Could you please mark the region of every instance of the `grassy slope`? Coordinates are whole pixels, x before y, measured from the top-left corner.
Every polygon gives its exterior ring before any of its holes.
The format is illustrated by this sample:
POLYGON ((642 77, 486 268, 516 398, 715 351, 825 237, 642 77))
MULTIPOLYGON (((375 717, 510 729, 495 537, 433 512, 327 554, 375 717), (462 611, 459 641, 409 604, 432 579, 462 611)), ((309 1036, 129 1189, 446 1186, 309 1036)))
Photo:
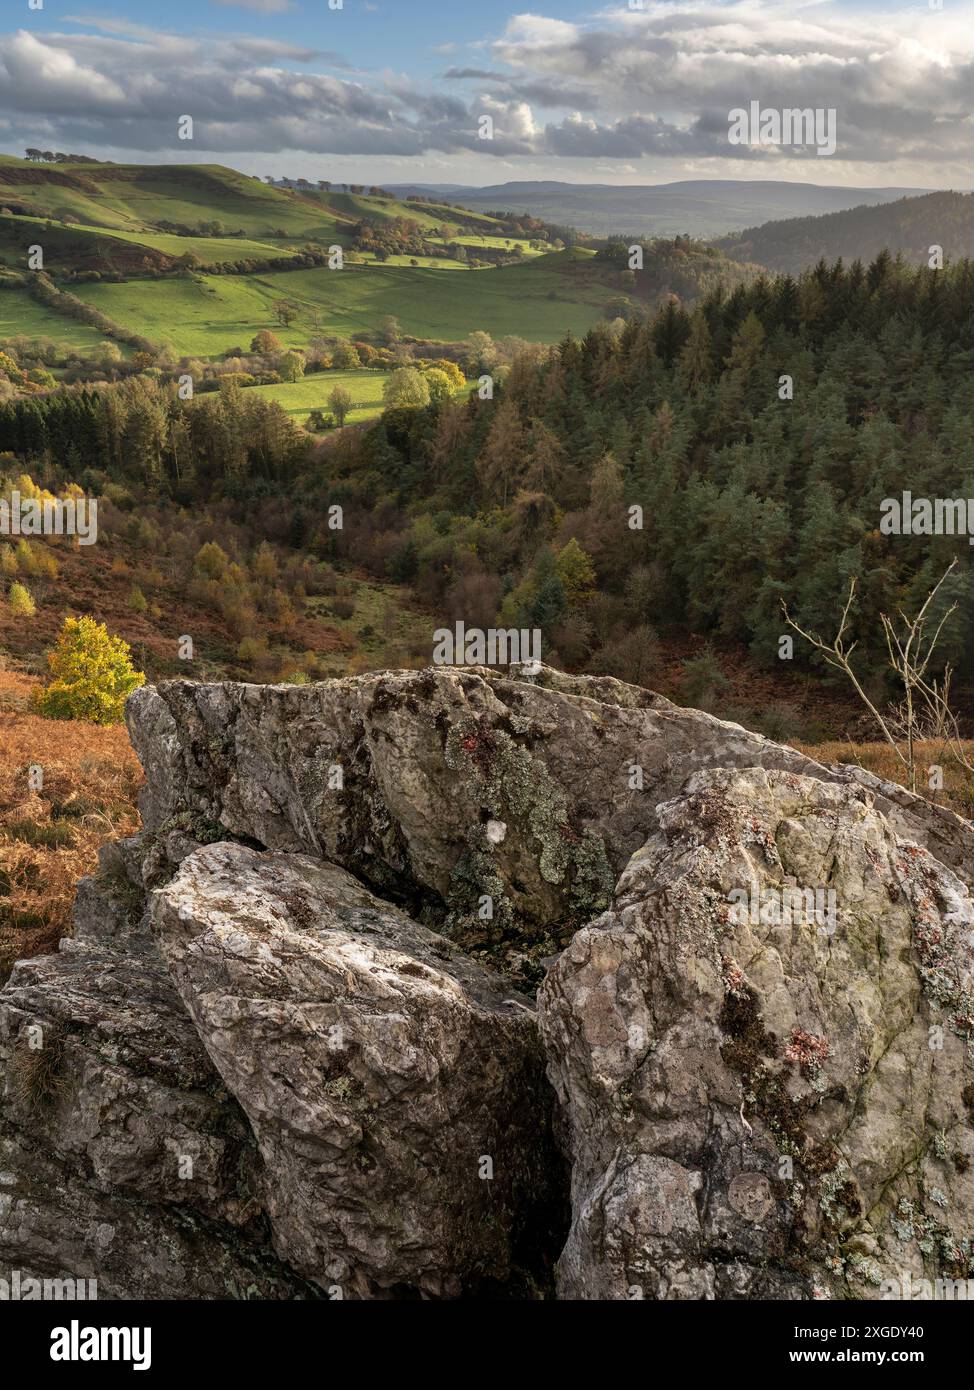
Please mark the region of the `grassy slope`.
POLYGON ((224 238, 188 237, 158 232, 115 231, 113 236, 119 239, 157 249, 174 258, 187 254, 195 254, 204 265, 223 264, 229 259, 249 259, 288 255, 289 244, 281 241, 261 241, 244 238, 224 238))
POLYGON ((386 221, 409 217, 428 232, 446 224, 453 234, 470 233, 472 222, 489 234, 497 221, 474 213, 462 214, 445 207, 410 204, 400 200, 309 189, 300 191, 279 189, 220 165, 141 166, 68 164, 55 166, 30 164, 23 160, 5 158, 0 161, 0 207, 7 201, 26 206, 33 215, 104 229, 139 233, 150 224, 166 221, 193 227, 202 221, 222 220, 230 231, 243 231, 246 237, 260 241, 273 231, 283 230, 297 244, 312 237, 333 240, 359 220, 386 221))
MULTIPOLYGON (((388 379, 388 373, 373 369, 365 369, 357 371, 329 371, 307 375, 301 382, 245 388, 250 392, 278 401, 296 422, 303 425, 309 412, 318 408, 328 413, 328 397, 335 388, 340 386, 346 389, 353 398, 354 405, 346 423, 353 424, 378 416, 383 408, 383 388, 388 379)), ((466 384, 457 394, 462 395, 472 388, 466 384)))
POLYGON ((5 290, 0 293, 0 340, 22 334, 34 338, 49 338, 82 349, 89 349, 105 339, 100 330, 54 312, 34 301, 25 290, 5 290))
POLYGON ((289 345, 303 346, 321 332, 351 337, 374 330, 386 315, 396 315, 407 335, 444 340, 460 340, 479 328, 498 336, 515 334, 535 341, 555 342, 569 330, 581 335, 596 322, 611 291, 589 271, 585 258, 556 252, 519 266, 451 274, 424 268, 377 266, 349 267, 340 272, 318 269, 242 277, 222 276, 193 280, 81 285, 76 292, 118 322, 137 329, 154 340, 171 342, 179 353, 212 356, 236 345, 246 346, 260 327, 280 331, 271 308, 274 299, 291 298, 303 307, 301 317, 283 334, 289 345))
POLYGON ((388 378, 388 373, 373 370, 355 371, 331 371, 311 374, 298 383, 250 387, 246 389, 264 398, 277 400, 295 421, 303 426, 308 413, 316 408, 328 412, 328 397, 335 388, 340 386, 348 390, 355 403, 346 423, 354 423, 373 417, 381 412, 383 387, 388 378))
POLYGON ((110 229, 140 230, 148 223, 164 221, 194 225, 202 221, 222 220, 228 228, 257 238, 278 227, 300 240, 317 230, 332 231, 343 219, 317 200, 310 201, 269 186, 222 166, 153 166, 85 165, 37 166, 14 160, 0 163, 0 204, 7 200, 29 205, 38 214, 110 229))
POLYGON ((244 238, 187 237, 159 232, 113 229, 109 232, 79 223, 56 224, 53 228, 41 217, 16 216, 0 219, 0 256, 12 267, 24 269, 23 247, 30 241, 44 246, 46 267, 56 275, 61 268, 73 268, 79 256, 88 253, 111 261, 114 255, 124 254, 126 247, 148 247, 174 259, 186 254, 195 254, 203 265, 221 265, 229 260, 252 259, 265 260, 288 255, 296 244, 278 240, 262 242, 244 238))
POLYGON ((469 233, 473 222, 487 234, 498 225, 497 220, 481 214, 462 212, 441 205, 409 203, 404 200, 333 192, 323 194, 316 191, 307 196, 318 199, 341 216, 352 221, 410 219, 429 233, 443 226, 449 227, 452 234, 469 233))

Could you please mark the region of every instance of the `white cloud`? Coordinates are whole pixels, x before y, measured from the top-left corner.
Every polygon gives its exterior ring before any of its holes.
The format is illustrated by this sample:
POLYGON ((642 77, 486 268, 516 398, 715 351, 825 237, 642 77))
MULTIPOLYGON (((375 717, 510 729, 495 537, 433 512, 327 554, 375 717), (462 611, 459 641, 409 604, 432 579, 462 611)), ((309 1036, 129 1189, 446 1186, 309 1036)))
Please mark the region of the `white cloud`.
POLYGON ((33 34, 21 29, 6 41, 0 54, 0 99, 16 111, 18 103, 30 103, 32 107, 52 114, 84 105, 89 109, 116 108, 125 102, 125 87, 96 67, 80 62, 68 51, 43 42, 33 34))
MULTIPOLYGON (((525 167, 555 160, 582 172, 587 160, 618 168, 621 178, 648 168, 687 168, 798 176, 812 158, 816 179, 840 182, 867 166, 887 183, 953 179, 954 186, 972 183, 970 93, 974 84, 974 31, 970 9, 877 16, 819 4, 784 7, 769 0, 689 0, 681 4, 648 2, 645 12, 617 8, 576 23, 525 12, 511 18, 476 68, 452 68, 438 88, 390 73, 363 75, 338 55, 274 38, 173 35, 127 21, 79 18, 87 33, 18 32, 0 38, 0 112, 22 144, 58 142, 59 147, 190 155, 186 144, 175 145, 176 118, 190 113, 195 119, 196 149, 226 156, 294 151, 333 156, 446 157, 525 167), (839 147, 833 159, 817 161, 814 152, 759 150, 727 144, 727 112, 756 98, 765 106, 836 107, 839 147), (477 139, 478 117, 493 116, 495 140, 477 139)), ((279 13, 285 0, 217 0, 264 13, 279 13)))

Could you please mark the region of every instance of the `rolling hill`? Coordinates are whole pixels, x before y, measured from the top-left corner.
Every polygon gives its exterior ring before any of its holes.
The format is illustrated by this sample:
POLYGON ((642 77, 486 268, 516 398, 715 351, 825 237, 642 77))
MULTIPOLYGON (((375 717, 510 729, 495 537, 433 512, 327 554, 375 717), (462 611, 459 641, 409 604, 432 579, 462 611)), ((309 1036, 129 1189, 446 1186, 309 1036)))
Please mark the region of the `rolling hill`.
POLYGON ((756 260, 773 271, 796 274, 823 259, 870 262, 884 249, 916 265, 927 264, 931 246, 941 245, 945 258, 953 260, 974 256, 974 193, 938 192, 872 207, 858 207, 824 216, 796 218, 768 223, 719 240, 716 245, 729 256, 747 262, 756 260))
POLYGON ((138 231, 158 222, 196 224, 217 219, 251 237, 274 229, 282 229, 298 241, 320 231, 331 234, 338 222, 351 220, 316 201, 287 193, 224 166, 188 165, 121 165, 97 163, 45 165, 7 158, 0 160, 0 203, 11 210, 109 230, 138 231))
POLYGON ((376 336, 384 320, 394 316, 408 336, 441 342, 458 342, 476 331, 553 343, 569 331, 582 335, 600 319, 648 309, 670 294, 690 303, 723 278, 730 285, 748 281, 758 270, 687 239, 647 246, 644 269, 633 277, 624 260, 607 258, 585 244, 566 248, 556 233, 533 215, 501 218, 432 201, 407 201, 380 190, 341 185, 278 187, 220 166, 132 166, 89 162, 46 164, 8 158, 0 160, 0 315, 9 335, 38 333, 82 350, 107 335, 131 346, 160 345, 178 356, 213 358, 249 343, 260 328, 278 328, 276 306, 286 299, 296 310, 286 332, 287 346, 301 348, 323 334, 347 338, 376 336), (40 244, 53 290, 39 296, 26 268, 28 248, 40 244), (328 266, 336 244, 346 257, 340 274, 328 266))

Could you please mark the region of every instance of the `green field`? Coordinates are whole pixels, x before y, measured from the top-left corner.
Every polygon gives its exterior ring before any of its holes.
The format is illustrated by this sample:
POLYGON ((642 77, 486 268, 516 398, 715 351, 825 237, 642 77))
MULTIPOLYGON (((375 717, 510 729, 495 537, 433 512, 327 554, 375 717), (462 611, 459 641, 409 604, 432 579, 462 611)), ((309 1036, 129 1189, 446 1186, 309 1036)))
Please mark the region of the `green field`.
POLYGON ((291 346, 304 346, 323 332, 349 338, 374 332, 385 316, 394 315, 408 335, 446 341, 462 340, 478 329, 496 336, 518 335, 534 341, 555 342, 568 331, 583 335, 598 319, 611 290, 595 276, 584 252, 562 252, 539 257, 523 265, 462 273, 405 266, 354 266, 339 272, 319 269, 246 276, 200 276, 192 279, 81 285, 75 292, 116 321, 156 341, 170 343, 178 354, 212 357, 234 346, 247 347, 257 330, 269 327, 291 346), (282 331, 272 312, 273 301, 292 298, 301 308, 299 319, 282 331))
POLYGON ((355 423, 378 415, 383 407, 383 387, 388 378, 388 373, 375 370, 331 371, 311 374, 298 383, 248 387, 247 393, 278 401, 289 415, 302 426, 311 410, 318 409, 328 413, 328 397, 338 385, 348 390, 355 403, 346 423, 355 423))
POLYGON ((525 258, 546 254, 532 247, 530 241, 520 238, 507 239, 501 236, 465 234, 453 237, 449 240, 473 248, 491 248, 497 250, 510 251, 519 245, 525 258))
POLYGON ((79 349, 89 349, 105 339, 105 335, 102 331, 53 312, 32 299, 26 290, 0 290, 0 340, 20 335, 36 338, 49 338, 79 349))
MULTIPOLYGON (((44 218, 18 216, 0 221, 0 238, 5 229, 38 228, 28 235, 46 248, 48 265, 57 272, 60 261, 70 258, 73 236, 75 245, 80 248, 89 243, 110 259, 113 241, 152 248, 174 258, 189 254, 195 254, 202 265, 220 265, 229 261, 250 260, 266 261, 278 257, 286 257, 299 249, 296 242, 273 241, 263 242, 237 237, 191 237, 152 231, 106 230, 75 223, 57 224, 51 229, 44 218)), ((22 266, 19 241, 13 240, 13 254, 7 256, 8 262, 22 266)))
MULTIPOLYGON (((297 423, 303 425, 311 410, 320 409, 327 414, 329 410, 328 397, 337 386, 345 388, 353 398, 354 406, 345 423, 357 423, 377 416, 383 409, 383 388, 389 377, 389 372, 372 369, 354 371, 328 371, 310 374, 301 381, 293 384, 279 384, 246 388, 248 394, 255 393, 265 398, 276 400, 297 423)), ((458 389, 457 396, 463 396, 472 388, 471 382, 458 389)))
POLYGON ((149 246, 175 258, 187 254, 195 254, 203 265, 221 264, 227 261, 263 259, 286 256, 292 252, 294 245, 282 241, 264 242, 242 238, 214 238, 182 236, 157 232, 134 232, 117 230, 112 233, 113 237, 136 244, 149 246))
POLYGON ((147 224, 165 221, 194 227, 201 221, 222 220, 230 232, 239 230, 257 239, 278 228, 300 241, 311 235, 333 235, 339 224, 349 220, 317 199, 310 200, 269 186, 223 166, 32 165, 20 160, 0 161, 0 207, 7 201, 28 204, 38 215, 105 229, 147 230, 147 224))
POLYGON ((469 265, 447 257, 420 256, 413 258, 407 255, 389 255, 386 260, 381 262, 373 256, 362 252, 365 263, 373 265, 398 266, 411 266, 414 259, 419 267, 431 269, 454 270, 469 270, 469 265))

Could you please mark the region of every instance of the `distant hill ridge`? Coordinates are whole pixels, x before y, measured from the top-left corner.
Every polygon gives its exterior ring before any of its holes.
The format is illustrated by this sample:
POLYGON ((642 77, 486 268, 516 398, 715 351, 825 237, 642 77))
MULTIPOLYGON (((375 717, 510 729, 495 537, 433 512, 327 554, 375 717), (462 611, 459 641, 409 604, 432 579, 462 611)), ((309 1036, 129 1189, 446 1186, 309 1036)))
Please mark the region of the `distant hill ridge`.
POLYGON ((927 264, 934 246, 941 247, 945 258, 952 260, 974 257, 974 193, 935 192, 870 207, 863 206, 819 217, 804 217, 772 222, 721 238, 715 244, 728 255, 743 262, 756 261, 775 272, 795 274, 823 259, 830 263, 838 259, 872 261, 884 249, 916 265, 927 264))
POLYGON ((715 237, 773 220, 831 213, 862 205, 875 205, 930 192, 921 188, 853 188, 780 181, 714 180, 689 180, 657 185, 576 184, 552 181, 509 182, 480 188, 444 185, 389 185, 389 191, 401 195, 445 196, 475 210, 529 210, 548 221, 568 225, 598 235, 629 232, 646 236, 671 236, 684 233, 700 237, 715 237))

